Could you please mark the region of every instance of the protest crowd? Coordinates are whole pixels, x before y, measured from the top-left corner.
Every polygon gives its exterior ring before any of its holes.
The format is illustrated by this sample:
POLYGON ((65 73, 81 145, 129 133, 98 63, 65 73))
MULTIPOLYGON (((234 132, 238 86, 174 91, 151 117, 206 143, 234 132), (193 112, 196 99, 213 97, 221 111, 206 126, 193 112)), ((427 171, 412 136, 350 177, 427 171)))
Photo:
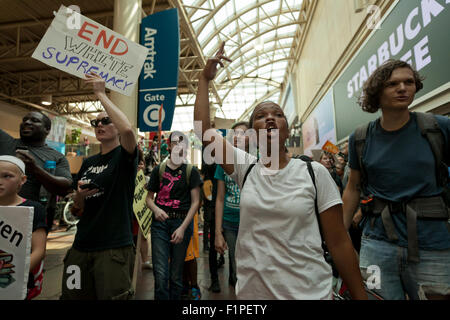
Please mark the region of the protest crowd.
MULTIPOLYGON (((152 277, 154 300, 201 300, 206 291, 218 294, 227 287, 238 300, 391 300, 450 300, 450 117, 408 110, 417 95, 432 79, 423 77, 410 63, 397 59, 389 59, 373 70, 364 83, 357 107, 369 114, 380 113, 378 118, 353 128, 346 139, 334 143, 328 141, 312 153, 294 153, 299 128, 290 126, 284 107, 273 101, 258 101, 245 121, 236 121, 223 132, 210 120, 212 102, 209 90, 219 70, 234 62, 225 53, 225 42, 221 42, 216 54, 209 58, 199 74, 192 119, 201 125, 194 138, 174 126, 169 130, 158 130, 144 147, 131 120, 107 93, 107 80, 94 71, 85 72, 84 83, 101 104, 102 110, 90 122, 99 146, 99 152, 84 158, 79 170, 74 174, 65 155, 47 145, 46 140, 52 125, 50 118, 42 111, 29 111, 17 125, 21 136, 16 139, 0 127, 0 241, 11 233, 10 242, 22 240, 7 228, 1 213, 12 208, 33 208, 30 245, 26 265, 27 280, 25 300, 39 298, 46 280, 45 264, 47 236, 58 228, 57 203, 66 198, 71 202, 69 212, 78 222, 74 230, 74 241, 64 256, 60 300, 128 300, 136 298, 136 276, 144 271, 152 277), (192 164, 188 152, 195 139, 202 143, 200 165, 192 164), (209 287, 201 288, 198 277, 200 267, 205 267, 209 287), (73 266, 77 267, 80 277, 71 287, 73 266), (219 278, 220 268, 227 269, 228 279, 219 278), (207 256, 205 266, 198 261, 201 254, 207 256), (137 197, 142 205, 136 210, 137 197)), ((11 285, 14 274, 12 261, 5 247, 0 246, 0 289, 11 285)), ((56 52, 48 51, 48 60, 56 52)))

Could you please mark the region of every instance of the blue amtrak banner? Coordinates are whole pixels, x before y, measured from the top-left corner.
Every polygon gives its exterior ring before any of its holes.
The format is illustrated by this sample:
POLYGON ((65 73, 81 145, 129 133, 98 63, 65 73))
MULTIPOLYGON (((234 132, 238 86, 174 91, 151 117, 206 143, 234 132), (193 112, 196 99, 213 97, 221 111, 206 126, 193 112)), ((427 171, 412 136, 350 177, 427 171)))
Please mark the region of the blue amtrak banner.
POLYGON ((140 43, 149 49, 139 80, 138 124, 140 132, 149 132, 158 131, 159 117, 161 105, 162 130, 167 131, 171 130, 172 123, 176 101, 178 79, 179 57, 179 26, 178 13, 177 9, 170 9, 150 15, 142 20, 140 30, 140 43))

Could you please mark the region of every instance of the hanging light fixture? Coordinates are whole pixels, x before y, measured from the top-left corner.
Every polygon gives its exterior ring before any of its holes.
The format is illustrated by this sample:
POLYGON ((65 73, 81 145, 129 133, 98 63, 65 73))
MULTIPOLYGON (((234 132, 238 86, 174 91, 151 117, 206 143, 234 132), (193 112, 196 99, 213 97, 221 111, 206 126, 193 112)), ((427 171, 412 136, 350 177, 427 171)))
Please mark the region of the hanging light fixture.
POLYGON ((52 95, 44 95, 41 99, 41 103, 42 105, 46 105, 48 106, 52 104, 52 95))

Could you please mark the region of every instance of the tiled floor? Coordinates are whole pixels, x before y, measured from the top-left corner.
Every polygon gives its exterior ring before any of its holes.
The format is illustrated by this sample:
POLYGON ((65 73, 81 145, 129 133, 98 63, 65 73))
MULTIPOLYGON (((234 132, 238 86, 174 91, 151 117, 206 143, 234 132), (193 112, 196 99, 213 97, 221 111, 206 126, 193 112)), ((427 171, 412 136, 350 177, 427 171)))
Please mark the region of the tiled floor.
MULTIPOLYGON (((63 266, 63 259, 67 251, 71 247, 75 234, 75 230, 71 230, 67 233, 63 229, 56 232, 51 232, 48 237, 47 248, 47 253, 44 265, 45 272, 44 277, 43 292, 35 299, 42 300, 56 300, 60 297, 63 266)), ((221 286, 221 293, 214 293, 207 290, 211 283, 210 278, 208 259, 208 253, 203 253, 203 234, 199 236, 200 256, 197 260, 198 272, 198 282, 202 295, 202 300, 235 300, 234 289, 228 285, 228 254, 225 255, 225 265, 219 269, 219 279, 221 286)), ((154 300, 154 279, 152 270, 143 269, 139 271, 137 280, 135 300, 154 300)))

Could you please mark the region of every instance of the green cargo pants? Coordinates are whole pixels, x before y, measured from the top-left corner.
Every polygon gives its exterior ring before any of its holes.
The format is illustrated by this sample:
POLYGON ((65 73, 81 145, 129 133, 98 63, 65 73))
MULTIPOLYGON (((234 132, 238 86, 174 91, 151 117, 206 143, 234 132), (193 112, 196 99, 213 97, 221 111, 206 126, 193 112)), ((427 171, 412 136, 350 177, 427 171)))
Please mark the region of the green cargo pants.
POLYGON ((64 259, 64 267, 62 281, 62 291, 61 300, 127 300, 134 297, 134 292, 132 288, 132 279, 135 256, 135 250, 134 246, 125 247, 94 252, 81 252, 72 247, 67 253, 64 259))

